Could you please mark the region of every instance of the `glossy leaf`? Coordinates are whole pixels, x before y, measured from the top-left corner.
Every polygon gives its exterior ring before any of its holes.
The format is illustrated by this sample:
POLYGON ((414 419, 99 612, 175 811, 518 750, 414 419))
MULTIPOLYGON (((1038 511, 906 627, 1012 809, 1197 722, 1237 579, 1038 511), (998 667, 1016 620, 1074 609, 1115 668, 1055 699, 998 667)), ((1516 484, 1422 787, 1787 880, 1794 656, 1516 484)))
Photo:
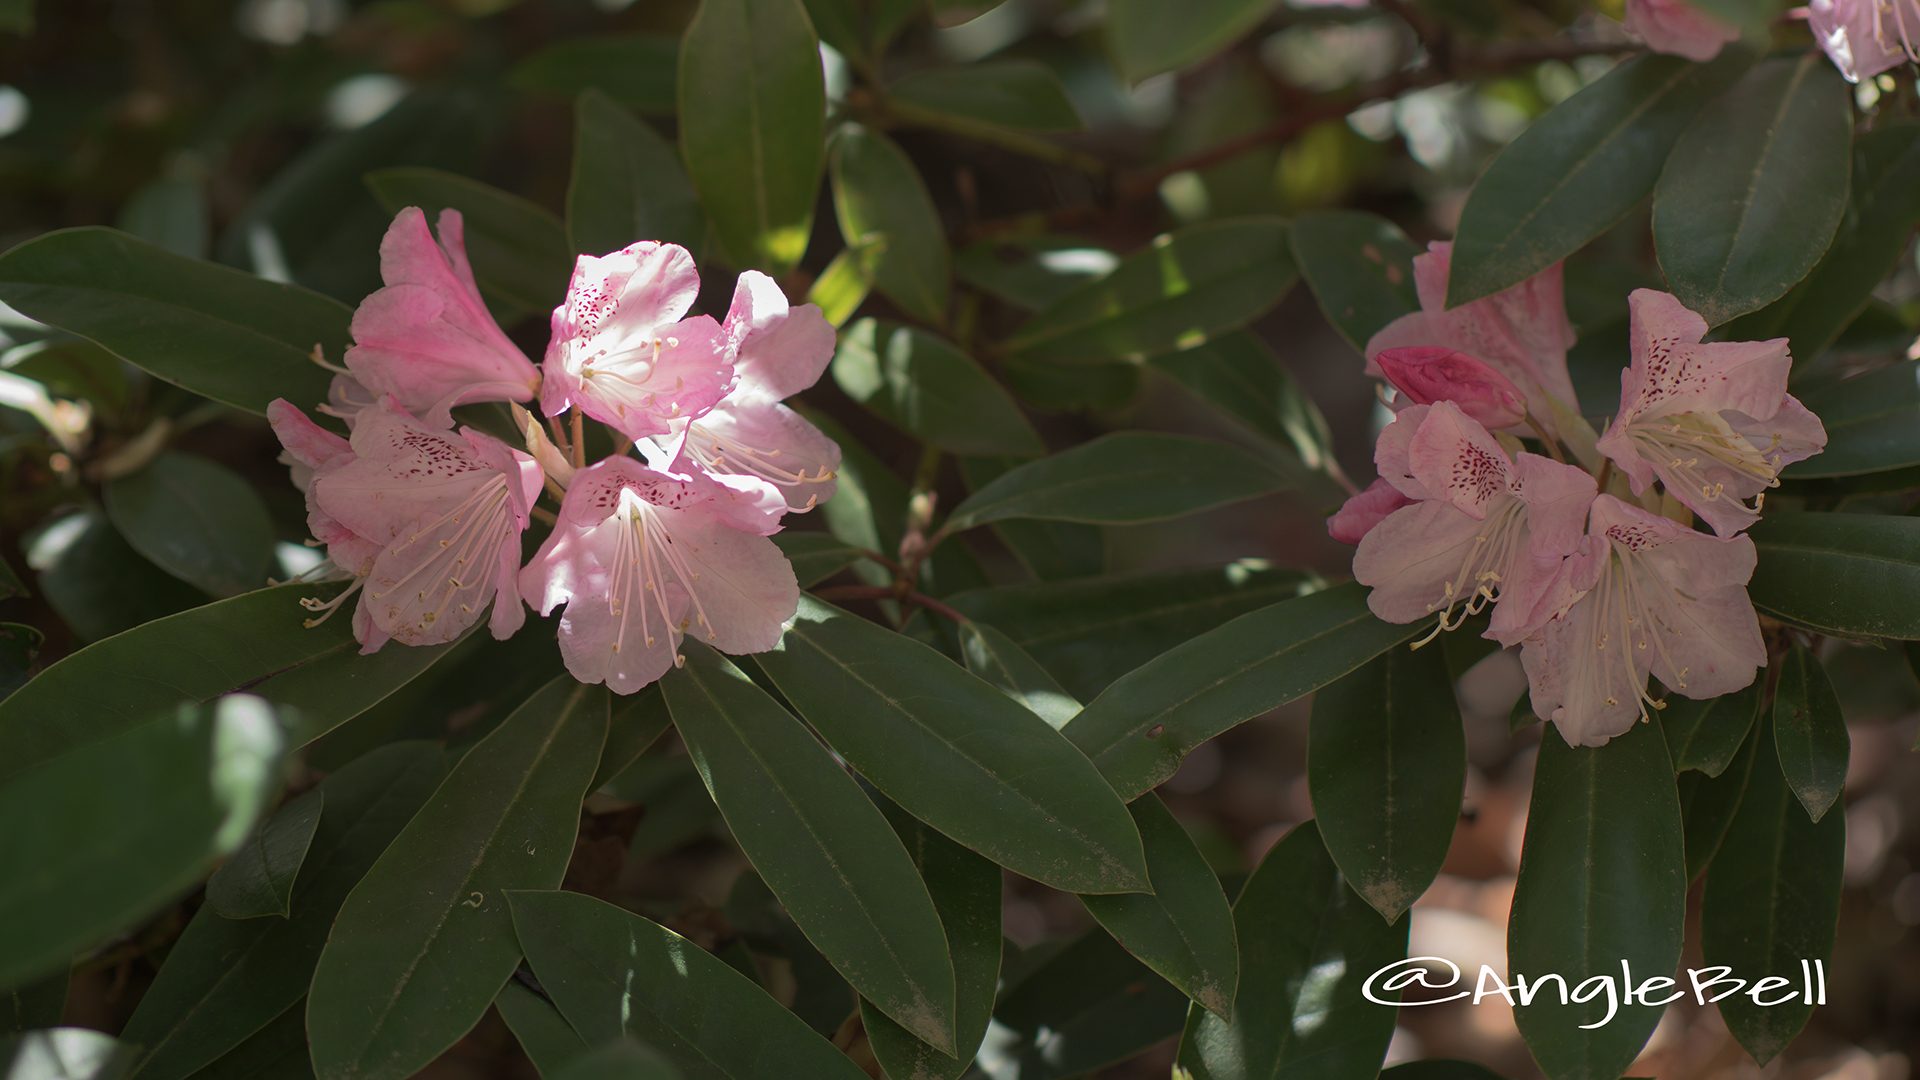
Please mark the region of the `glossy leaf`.
POLYGON ((271 916, 286 917, 291 913, 291 900, 296 877, 306 857, 323 813, 324 793, 317 788, 286 805, 258 827, 239 850, 211 876, 206 885, 206 902, 227 919, 246 919, 271 916))
POLYGON ((566 232, 572 252, 596 255, 614 252, 639 240, 652 239, 680 244, 700 259, 705 253, 710 226, 673 145, 621 105, 597 89, 581 94, 575 109, 574 157, 566 201, 566 232))
POLYGON ((524 312, 545 314, 561 301, 574 264, 565 227, 552 212, 516 195, 466 177, 432 168, 404 167, 370 172, 365 181, 390 215, 410 206, 421 208, 433 223, 444 208, 458 210, 463 216, 466 248, 475 278, 487 300, 524 312))
POLYGON ((1314 815, 1327 850, 1355 890, 1389 922, 1396 921, 1437 878, 1460 816, 1466 775, 1466 739, 1445 658, 1433 647, 1416 651, 1395 648, 1319 691, 1312 706, 1307 774, 1314 815))
POLYGON ((1819 455, 1788 467, 1784 474, 1789 479, 1841 477, 1892 471, 1920 465, 1920 361, 1904 361, 1809 389, 1802 395, 1803 404, 1820 418, 1828 434, 1828 444, 1819 455))
POLYGON ((954 1049, 954 975, 941 922, 913 863, 878 810, 805 727, 721 655, 697 645, 689 647, 684 672, 662 682, 675 725, 737 842, 796 924, 857 991, 917 1037, 949 1053, 954 1049))
POLYGON ((845 325, 865 302, 873 286, 873 276, 864 250, 848 248, 836 255, 815 279, 807 294, 807 301, 820 308, 822 316, 836 329, 845 325))
POLYGON ((944 127, 975 125, 1030 131, 1065 131, 1081 129, 1083 122, 1055 71, 1037 62, 1013 59, 980 61, 966 66, 924 69, 903 75, 888 87, 888 107, 910 123, 934 115, 944 127))
POLYGON ((1004 867, 1063 890, 1088 893, 1137 891, 1147 883, 1138 833, 1119 798, 1084 758, 1043 720, 926 646, 804 596, 780 647, 754 657, 791 703, 856 770, 911 814, 1004 867))
POLYGON ((1020 310, 1031 311, 1053 304, 1087 283, 1109 275, 1119 263, 1117 255, 1082 238, 1051 233, 975 242, 955 254, 955 276, 972 287, 1020 310))
POLYGON ((1773 705, 1773 734, 1778 760, 1789 787, 1816 824, 1840 799, 1846 778, 1851 740, 1835 689, 1817 658, 1804 645, 1796 645, 1782 660, 1773 705))
POLYGON ((1752 769, 1736 815, 1708 871, 1700 916, 1702 953, 1708 964, 1728 966, 1750 994, 1761 978, 1779 978, 1762 995, 1777 1004, 1762 1006, 1741 993, 1718 1002, 1723 1019, 1738 1041, 1761 1065, 1771 1060, 1799 1033, 1825 992, 1811 1001, 1804 998, 1804 963, 1831 958, 1839 916, 1846 841, 1845 813, 1832 813, 1813 823, 1788 786, 1776 755, 1774 734, 1764 728, 1759 733, 1752 769), (1791 1000, 1779 1002, 1784 992, 1797 995, 1791 1000))
POLYGON ((1749 533, 1758 548, 1758 565, 1748 591, 1761 612, 1825 633, 1849 637, 1920 639, 1920 518, 1857 514, 1770 512, 1749 533))
POLYGON ((1671 693, 1666 696, 1660 722, 1676 771, 1694 770, 1710 776, 1719 776, 1733 760, 1749 733, 1760 708, 1763 676, 1746 689, 1706 700, 1695 700, 1671 693))
POLYGON ((1372 1076, 1379 1069, 1394 1028, 1395 1009, 1369 1001, 1360 988, 1372 973, 1406 956, 1410 918, 1388 925, 1351 890, 1322 845, 1313 821, 1295 828, 1269 851, 1240 893, 1233 910, 1242 956, 1241 988, 1233 1022, 1196 1009, 1190 1011, 1177 1062, 1197 1080, 1293 1075, 1372 1076))
POLYGON ((109 519, 136 551, 169 573, 217 596, 231 596, 266 585, 273 556, 274 532, 266 506, 247 482, 225 467, 198 455, 170 451, 162 453, 144 468, 103 484, 104 505, 109 519))
MULTIPOLYGON (((1042 580, 1085 577, 1100 573, 1105 563, 1105 539, 1099 527, 1078 523, 1008 519, 989 526, 992 532, 1032 577, 1042 580)), ((959 471, 968 491, 976 491, 1022 463, 1018 457, 997 456, 993 457, 963 457, 958 460, 959 471)))
POLYGON ((857 125, 845 125, 836 132, 828 146, 828 166, 841 235, 849 248, 862 251, 874 288, 912 316, 937 326, 944 325, 951 284, 951 256, 940 214, 910 158, 886 136, 857 125))
POLYGON ((877 415, 923 443, 958 454, 1034 456, 1046 448, 1011 396, 975 361, 946 340, 917 329, 862 319, 844 330, 830 372, 841 389, 877 415))
POLYGON ((560 677, 547 685, 462 758, 423 810, 409 822, 345 900, 315 970, 307 1011, 315 1069, 321 1078, 411 1076, 453 1044, 478 1021, 520 961, 504 894, 508 888, 558 886, 573 850, 580 805, 599 759, 609 723, 607 691, 560 677))
POLYGON ((1297 217, 1290 228, 1292 249, 1301 274, 1331 325, 1357 350, 1362 350, 1369 339, 1392 320, 1419 308, 1411 261, 1420 251, 1394 224, 1376 215, 1355 210, 1314 211, 1297 217))
POLYGON ((205 594, 165 572, 135 552, 99 508, 85 508, 54 518, 30 537, 27 546, 27 564, 38 575, 37 588, 55 612, 83 642, 95 642, 207 602, 205 594))
POLYGON ((507 77, 510 83, 521 90, 552 97, 570 99, 585 93, 598 94, 647 114, 671 114, 675 109, 676 77, 679 42, 675 36, 646 34, 628 36, 596 34, 551 43, 516 64, 507 77))
POLYGON ((995 1023, 981 1052, 981 1062, 989 1076, 1016 1076, 1021 1080, 1055 1080, 1092 1075, 1179 1033, 1188 1004, 1183 995, 1126 952, 1103 931, 1094 930, 1055 950, 1036 949, 1034 958, 1007 972, 1007 985, 994 1011, 995 1023))
POLYGON ((776 535, 775 540, 792 565, 801 588, 809 588, 849 567, 862 558, 861 549, 824 532, 796 532, 790 528, 776 535))
POLYGON ((995 686, 1040 717, 1057 730, 1062 729, 1082 707, 1053 677, 1005 634, 986 623, 969 620, 958 628, 961 656, 969 671, 995 686))
POLYGON ((1723 49, 1712 63, 1690 63, 1682 57, 1646 54, 1630 58, 1526 127, 1490 164, 1469 195, 1454 238, 1447 301, 1453 306, 1491 295, 1526 280, 1576 252, 1622 219, 1652 192, 1671 151, 1696 113, 1752 65, 1753 54, 1736 47, 1723 49))
MULTIPOLYGON (((1543 732, 1507 937, 1511 976, 1536 981, 1557 973, 1570 988, 1594 976, 1618 979, 1623 962, 1644 976, 1671 974, 1680 960, 1687 885, 1682 820, 1665 741, 1653 725, 1637 724, 1599 748, 1570 748, 1552 726, 1543 732)), ((1634 1060, 1665 1007, 1621 1001, 1610 1021, 1582 1030, 1603 1018, 1614 1005, 1605 994, 1566 1005, 1551 987, 1515 1010, 1516 1024, 1548 1076, 1613 1080, 1634 1060)))
POLYGON ((1349 584, 1275 604, 1235 619, 1172 648, 1109 686, 1068 725, 1064 734, 1086 753, 1123 797, 1136 796, 1171 777, 1190 750, 1234 726, 1331 683, 1420 632, 1420 627, 1382 623, 1367 610, 1362 587, 1349 584))
POLYGON ((1245 325, 1277 303, 1298 276, 1288 244, 1288 226, 1278 218, 1249 217, 1196 224, 1158 237, 1144 249, 1122 259, 1111 272, 1074 289, 1046 306, 1020 327, 1007 344, 1010 351, 1028 361, 1087 362, 1145 358, 1171 350, 1190 347, 1245 325))
POLYGON ((1653 228, 1659 262, 1676 296, 1713 327, 1776 300, 1809 272, 1825 252, 1846 208, 1851 160, 1852 110, 1846 85, 1822 55, 1811 53, 1764 61, 1696 116, 1672 154, 1654 192, 1653 228))
POLYGON ((1121 431, 1011 470, 974 492, 953 509, 945 527, 962 530, 999 520, 1020 518, 1103 524, 1128 524, 1167 520, 1282 490, 1290 481, 1271 464, 1233 445, 1185 436, 1121 431))
POLYGON ((1113 54, 1121 73, 1134 82, 1199 61, 1226 47, 1268 15, 1272 5, 1266 0, 1200 0, 1172 6, 1157 0, 1115 0, 1109 7, 1107 30, 1113 54))
POLYGON ((296 286, 273 283, 246 273, 180 256, 112 230, 90 227, 53 231, 0 254, 0 300, 31 317, 87 339, 157 377, 204 396, 259 414, 277 396, 304 403, 325 400, 330 374, 309 359, 316 344, 337 362, 348 337, 349 309, 338 302, 296 286))
POLYGON ((520 978, 516 977, 505 984, 493 1005, 528 1058, 543 1077, 558 1074, 573 1061, 585 1056, 592 1049, 571 1026, 552 1002, 527 986, 520 978))
POLYGON ((1248 331, 1226 335, 1198 347, 1157 357, 1152 364, 1195 395, 1258 436, 1287 449, 1309 469, 1323 469, 1332 456, 1332 434, 1323 415, 1264 341, 1248 331))
POLYGON ((1723 773, 1710 777, 1701 772, 1684 771, 1677 776, 1676 784, 1682 809, 1688 881, 1693 881, 1706 870, 1720 846, 1736 812, 1747 783, 1755 754, 1754 747, 1757 737, 1751 731, 1723 773))
POLYGON ((303 1007, 296 1004, 207 1067, 194 1074, 195 1080, 258 1080, 263 1077, 271 1077, 275 1080, 312 1080, 314 1075, 308 1057, 303 1007))
POLYGON ((61 970, 39 981, 0 991, 0 1037, 59 1026, 63 1017, 69 988, 69 971, 61 970))
POLYGON ((594 1048, 553 1075, 556 1080, 680 1080, 683 1074, 655 1052, 631 1040, 623 1039, 594 1048))
POLYGON ((624 772, 671 726, 671 717, 657 685, 625 698, 614 706, 610 719, 608 739, 589 791, 596 791, 624 772))
POLYGON ((825 93, 818 42, 800 0, 703 0, 681 43, 678 76, 680 135, 684 164, 722 243, 735 263, 782 275, 805 253, 822 163, 825 93))
POLYGON ((744 976, 688 940, 648 920, 592 898, 571 892, 511 892, 514 928, 536 976, 572 1026, 592 1045, 629 1035, 654 1048, 693 1077, 747 1080, 782 1075, 817 1077, 821 1080, 861 1080, 864 1074, 833 1047, 744 976))

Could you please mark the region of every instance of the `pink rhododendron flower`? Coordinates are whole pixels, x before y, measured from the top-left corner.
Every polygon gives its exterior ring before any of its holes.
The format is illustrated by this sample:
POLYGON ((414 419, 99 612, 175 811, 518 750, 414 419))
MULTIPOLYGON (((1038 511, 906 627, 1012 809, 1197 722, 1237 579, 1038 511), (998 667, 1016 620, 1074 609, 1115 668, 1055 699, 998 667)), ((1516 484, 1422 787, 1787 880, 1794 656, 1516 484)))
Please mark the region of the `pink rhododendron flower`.
POLYGON ((1663 706, 1647 693, 1648 674, 1658 677, 1669 690, 1697 700, 1715 697, 1749 686, 1767 658, 1756 615, 1745 589, 1756 563, 1755 547, 1748 537, 1715 538, 1603 494, 1593 502, 1588 535, 1546 591, 1554 609, 1522 647, 1522 661, 1529 678, 1533 712, 1554 722, 1569 745, 1599 746, 1663 706))
POLYGON ((1455 628, 1467 618, 1499 600, 1487 636, 1511 645, 1532 629, 1526 624, 1536 596, 1579 542, 1596 483, 1585 471, 1525 452, 1510 458, 1490 433, 1451 403, 1411 406, 1398 415, 1376 444, 1376 461, 1382 478, 1414 503, 1389 515, 1361 538, 1354 560, 1355 579, 1371 587, 1369 608, 1388 622, 1409 623, 1440 613, 1435 633, 1455 628))
POLYGON ((1818 453, 1827 440, 1820 420, 1786 391, 1791 360, 1786 338, 1757 342, 1702 342, 1708 325, 1669 294, 1641 289, 1630 295, 1631 364, 1622 374, 1621 409, 1597 444, 1599 450, 1621 467, 1638 495, 1658 476, 1667 491, 1701 516, 1720 536, 1731 536, 1757 520, 1760 494, 1777 484, 1780 468, 1818 453))
POLYGON ((1376 334, 1365 346, 1368 374, 1383 374, 1376 358, 1385 350, 1413 346, 1445 347, 1482 361, 1521 390, 1537 420, 1550 431, 1555 429, 1548 397, 1568 411, 1577 411, 1577 401, 1567 367, 1566 354, 1576 340, 1564 308, 1562 272, 1560 264, 1500 293, 1450 309, 1445 308, 1452 244, 1437 241, 1413 261, 1421 310, 1398 318, 1376 334))
POLYGON ((1351 545, 1358 544, 1371 529, 1393 512, 1414 502, 1384 478, 1376 478, 1368 487, 1349 497, 1338 512, 1328 519, 1328 533, 1335 541, 1351 545))
POLYGON ((669 433, 674 421, 702 415, 728 393, 733 381, 725 333, 710 316, 684 317, 698 294, 699 280, 691 255, 676 245, 644 241, 603 257, 579 256, 565 300, 552 314, 552 335, 543 363, 542 410, 553 417, 572 407, 636 440, 669 433))
POLYGON ((1813 0, 1808 4, 1809 24, 1817 42, 1848 81, 1856 83, 1908 62, 1920 61, 1920 0, 1813 0))
POLYGON ((354 460, 349 440, 316 424, 300 410, 285 399, 276 399, 268 405, 267 419, 285 449, 278 459, 289 466, 295 486, 301 489, 305 497, 309 530, 314 539, 326 548, 328 558, 338 570, 352 577, 362 577, 369 572, 381 545, 359 535, 320 508, 314 496, 314 482, 319 475, 354 460))
POLYGON ((457 433, 434 430, 388 399, 360 413, 345 451, 285 402, 275 402, 275 425, 293 457, 318 461, 311 478, 311 504, 324 519, 355 538, 342 563, 338 542, 315 532, 345 569, 364 580, 325 607, 339 605, 356 589, 362 589, 353 627, 365 653, 375 651, 390 638, 412 646, 451 642, 475 623, 491 601, 489 627, 496 638, 508 638, 525 620, 516 585, 521 536, 543 480, 534 460, 487 435, 466 428, 457 433))
POLYGON ((397 214, 382 240, 380 255, 384 287, 368 296, 354 312, 351 327, 354 343, 345 353, 345 365, 353 380, 372 394, 356 394, 351 386, 334 388, 354 412, 369 397, 387 394, 432 427, 448 427, 451 408, 468 402, 530 400, 540 379, 537 369, 506 336, 485 308, 466 255, 461 214, 445 209, 438 219, 439 241, 435 241, 421 209, 408 207, 397 214))
POLYGON ((1697 8, 1684 0, 1626 0, 1625 23, 1627 29, 1644 40, 1653 51, 1682 57, 1698 62, 1714 59, 1725 45, 1739 38, 1738 28, 1697 8))
POLYGON ((1526 398, 1513 383, 1489 366, 1461 352, 1438 346, 1414 346, 1385 349, 1373 358, 1383 377, 1413 404, 1427 404, 1448 400, 1486 428, 1497 430, 1521 425, 1526 417, 1526 398))
POLYGON ((771 539, 734 527, 709 483, 656 470, 628 457, 610 457, 574 475, 554 530, 518 578, 521 594, 544 615, 565 604, 558 635, 567 670, 584 683, 604 683, 617 693, 630 694, 655 681, 677 663, 679 644, 688 633, 723 651, 736 654, 766 651, 779 642, 783 624, 797 609, 798 589, 791 566, 771 539))

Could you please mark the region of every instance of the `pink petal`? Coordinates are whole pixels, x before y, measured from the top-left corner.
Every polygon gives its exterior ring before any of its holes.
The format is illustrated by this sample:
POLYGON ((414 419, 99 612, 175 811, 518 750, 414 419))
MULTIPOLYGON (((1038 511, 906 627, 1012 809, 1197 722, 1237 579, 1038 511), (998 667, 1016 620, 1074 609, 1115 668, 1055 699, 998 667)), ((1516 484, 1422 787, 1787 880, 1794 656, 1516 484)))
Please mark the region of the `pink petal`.
POLYGON ((741 273, 724 325, 729 339, 736 343, 737 351, 734 361, 740 380, 738 392, 777 401, 809 388, 822 376, 835 351, 836 333, 815 304, 806 304, 794 309, 773 279, 755 270, 741 273))
POLYGON ((1622 404, 1616 422, 1691 412, 1716 412, 1733 409, 1761 419, 1772 415, 1784 401, 1791 361, 1785 337, 1758 342, 1700 342, 1706 331, 1705 321, 1669 294, 1640 288, 1630 295, 1631 364, 1622 379, 1622 404))
POLYGON ((565 301, 552 313, 550 342, 545 356, 541 408, 551 417, 574 405, 636 439, 666 432, 670 418, 701 413, 723 395, 731 382, 730 344, 712 319, 682 320, 698 293, 699 281, 691 255, 676 245, 644 241, 603 257, 579 256, 565 301))
MULTIPOLYGON (((1816 41, 1846 79, 1854 83, 1903 65, 1910 59, 1899 33, 1882 34, 1876 24, 1876 0, 1810 0, 1808 7, 1809 24, 1816 41)), ((1903 15, 1908 29, 1905 40, 1911 48, 1920 38, 1920 14, 1908 1, 1908 7, 1888 9, 1881 17, 1897 27, 1896 18, 1903 15)))
POLYGON ((1444 502, 1425 500, 1392 512, 1361 538, 1352 564, 1355 579, 1371 588, 1367 604, 1376 616, 1391 623, 1410 623, 1431 617, 1454 597, 1466 591, 1456 579, 1481 533, 1483 522, 1444 502), (1456 585, 1451 595, 1446 587, 1450 581, 1456 585))
POLYGON ((1571 554, 1586 533, 1589 511, 1597 493, 1595 478, 1582 469, 1523 451, 1515 456, 1513 469, 1518 497, 1527 507, 1529 529, 1533 550, 1541 555, 1558 558, 1571 554))
POLYGON ((1566 362, 1566 352, 1576 340, 1565 312, 1561 266, 1556 265, 1503 292, 1450 309, 1444 307, 1450 271, 1451 243, 1437 242, 1414 260, 1415 281, 1425 321, 1397 320, 1368 343, 1367 354, 1372 357, 1385 348, 1416 345, 1438 346, 1460 351, 1481 360, 1512 381, 1530 400, 1541 393, 1556 398, 1570 409, 1578 409, 1566 362))
POLYGON ((1408 445, 1408 469, 1421 487, 1478 520, 1485 517, 1491 501, 1508 496, 1512 464, 1493 436, 1449 401, 1433 404, 1408 445))
MULTIPOLYGON (((351 451, 347 439, 318 425, 296 406, 284 399, 276 399, 268 405, 267 416, 271 427, 293 462, 309 470, 318 470, 337 459, 344 459, 351 451)), ((296 486, 307 486, 296 479, 296 486)))
POLYGON ((1432 408, 1423 404, 1401 409, 1377 437, 1374 459, 1378 476, 1410 499, 1418 500, 1438 497, 1414 475, 1411 462, 1411 443, 1432 408))
POLYGON ((1700 63, 1713 59, 1725 45, 1739 38, 1738 28, 1702 12, 1683 0, 1627 0, 1624 20, 1627 29, 1644 40, 1653 51, 1683 57, 1700 63))
POLYGON ((1491 367, 1463 353, 1436 345, 1385 349, 1374 357, 1374 362, 1388 382, 1414 403, 1429 404, 1441 401, 1451 402, 1473 419, 1491 429, 1511 428, 1524 422, 1527 404, 1521 391, 1491 367))
POLYGON ((715 473, 749 477, 772 486, 781 496, 781 508, 803 512, 832 497, 836 488, 835 476, 842 456, 838 445, 802 416, 786 406, 770 400, 750 398, 740 401, 731 398, 689 425, 685 449, 699 464, 715 473))
POLYGON ((1732 427, 1750 441, 1777 470, 1820 453, 1828 441, 1827 433, 1820 419, 1792 395, 1786 395, 1778 411, 1763 420, 1733 413, 1725 417, 1732 427))
POLYGON ((428 428, 389 400, 360 414, 351 441, 355 459, 316 477, 314 494, 320 508, 356 533, 384 545, 416 521, 444 514, 468 498, 476 488, 497 473, 474 454, 470 443, 456 435, 428 428))
POLYGON ((1367 488, 1349 497, 1338 512, 1328 519, 1328 533, 1335 541, 1351 545, 1358 544, 1371 529, 1395 511, 1411 504, 1411 500, 1384 478, 1376 478, 1367 488))

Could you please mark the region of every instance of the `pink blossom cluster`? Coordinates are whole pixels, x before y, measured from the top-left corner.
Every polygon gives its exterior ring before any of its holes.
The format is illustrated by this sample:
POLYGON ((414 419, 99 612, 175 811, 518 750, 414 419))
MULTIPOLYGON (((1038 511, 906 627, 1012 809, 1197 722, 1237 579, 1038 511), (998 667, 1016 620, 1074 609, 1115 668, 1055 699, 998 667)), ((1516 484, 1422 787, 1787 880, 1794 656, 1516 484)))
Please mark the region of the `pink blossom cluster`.
MULTIPOLYGON (((1814 40, 1846 79, 1855 83, 1920 59, 1920 0, 1811 0, 1803 10, 1814 40)), ((1643 40, 1651 50, 1702 62, 1715 58, 1724 46, 1739 39, 1741 29, 1688 0, 1625 0, 1625 27, 1643 40)))
POLYGON ((1706 342, 1707 323, 1669 294, 1641 288, 1629 296, 1631 350, 1618 411, 1600 434, 1582 418, 1566 364, 1572 342, 1558 265, 1497 295, 1445 309, 1451 245, 1437 242, 1414 262, 1421 309, 1386 326, 1367 345, 1368 369, 1391 385, 1395 416, 1379 435, 1374 455, 1379 477, 1329 520, 1330 534, 1357 547, 1353 565, 1375 615, 1397 624, 1437 620, 1421 645, 1489 610, 1485 637, 1520 649, 1535 714, 1553 721, 1573 745, 1600 745, 1665 705, 1649 688, 1649 675, 1672 693, 1703 700, 1749 686, 1767 660, 1757 616, 1745 590, 1757 558, 1746 530, 1785 466, 1819 452, 1827 438, 1820 421, 1788 392, 1788 341, 1706 342))
POLYGON ((835 333, 814 305, 792 307, 772 279, 753 271, 740 275, 725 320, 689 313, 700 287, 694 260, 680 247, 645 240, 603 257, 580 255, 538 368, 511 341, 486 309, 465 252, 461 215, 444 210, 435 237, 422 210, 410 208, 396 216, 380 247, 383 286, 355 309, 348 348, 321 411, 345 426, 345 438, 281 399, 267 413, 306 501, 311 534, 327 551, 329 576, 351 578, 352 585, 328 602, 305 601, 323 619, 357 594, 352 628, 365 653, 392 641, 423 646, 455 641, 486 613, 492 635, 503 640, 523 626, 527 604, 545 615, 562 608, 557 634, 567 668, 577 679, 631 694, 674 667, 685 635, 734 654, 772 649, 799 600, 793 569, 771 539, 787 513, 806 511, 833 494, 839 447, 781 401, 816 382, 834 352, 835 333), (513 404, 524 451, 473 427, 454 428, 453 408, 537 400, 550 422, 547 428, 513 404), (536 518, 553 524, 537 551, 522 565, 522 538, 536 518), (589 419, 612 452, 586 465, 589 419), (535 506, 544 492, 558 499, 557 514, 535 506))

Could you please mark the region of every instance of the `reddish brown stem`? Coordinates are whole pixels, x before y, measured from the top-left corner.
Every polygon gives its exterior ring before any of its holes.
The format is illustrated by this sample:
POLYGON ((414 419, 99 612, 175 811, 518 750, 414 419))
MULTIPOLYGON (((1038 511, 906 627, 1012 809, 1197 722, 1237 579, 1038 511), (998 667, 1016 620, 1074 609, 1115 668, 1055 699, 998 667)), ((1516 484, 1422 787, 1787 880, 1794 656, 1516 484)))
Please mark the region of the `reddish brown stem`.
POLYGON ((812 591, 815 596, 828 600, 844 599, 851 600, 899 600, 942 616, 957 623, 969 622, 967 616, 943 602, 915 591, 909 591, 904 594, 897 593, 893 588, 885 586, 845 585, 822 588, 812 591))

